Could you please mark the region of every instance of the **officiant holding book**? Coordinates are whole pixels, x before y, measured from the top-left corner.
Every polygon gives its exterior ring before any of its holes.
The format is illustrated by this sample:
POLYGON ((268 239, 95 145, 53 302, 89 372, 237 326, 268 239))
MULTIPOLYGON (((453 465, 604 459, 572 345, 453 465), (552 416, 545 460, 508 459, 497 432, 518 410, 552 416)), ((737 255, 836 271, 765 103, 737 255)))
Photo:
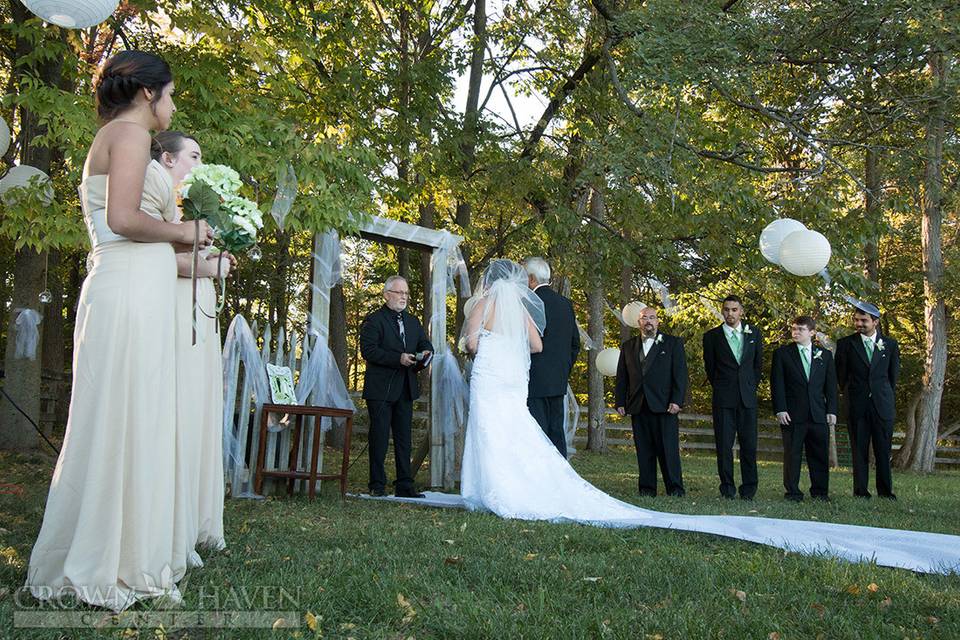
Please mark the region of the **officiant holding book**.
POLYGON ((385 467, 385 458, 391 432, 393 436, 396 471, 395 495, 399 497, 424 497, 414 487, 411 469, 411 426, 414 401, 421 395, 416 373, 428 364, 434 350, 419 320, 407 312, 410 293, 408 283, 403 277, 395 275, 386 279, 383 293, 385 304, 364 319, 359 336, 361 354, 366 363, 362 396, 366 402, 370 419, 369 440, 369 488, 371 496, 384 496, 387 482, 385 467))

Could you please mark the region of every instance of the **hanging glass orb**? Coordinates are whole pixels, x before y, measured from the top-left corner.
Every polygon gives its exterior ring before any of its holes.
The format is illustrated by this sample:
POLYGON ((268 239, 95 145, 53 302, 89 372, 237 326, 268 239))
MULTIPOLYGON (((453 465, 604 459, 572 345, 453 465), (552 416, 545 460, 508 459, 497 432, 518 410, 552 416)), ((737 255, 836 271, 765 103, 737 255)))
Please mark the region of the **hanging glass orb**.
POLYGON ((40 303, 44 304, 48 304, 52 301, 53 297, 52 292, 48 289, 39 294, 39 299, 40 303))
POLYGON ((248 258, 253 261, 256 262, 260 261, 262 257, 262 252, 258 245, 254 245, 247 253, 248 258))

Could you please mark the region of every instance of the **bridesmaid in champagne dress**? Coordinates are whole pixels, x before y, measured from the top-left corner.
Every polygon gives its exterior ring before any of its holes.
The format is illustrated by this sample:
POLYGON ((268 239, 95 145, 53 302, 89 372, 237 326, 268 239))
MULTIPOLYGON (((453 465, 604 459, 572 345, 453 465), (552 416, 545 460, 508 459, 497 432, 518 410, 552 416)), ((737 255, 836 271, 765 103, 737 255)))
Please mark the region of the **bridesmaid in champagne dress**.
POLYGON ((78 303, 74 339, 72 396, 64 441, 51 482, 43 523, 29 562, 27 585, 37 599, 53 601, 67 595, 89 604, 120 611, 145 598, 163 597, 179 601, 176 583, 185 573, 185 552, 175 544, 174 491, 176 409, 174 328, 176 265, 172 243, 194 244, 195 236, 204 247, 213 239, 208 225, 175 225, 176 208, 170 177, 150 156, 150 129, 167 129, 174 112, 172 72, 167 64, 154 54, 125 50, 104 63, 95 84, 98 113, 103 123, 90 147, 80 191, 84 219, 91 239, 91 267, 83 285, 78 303))
MULTIPOLYGON (((218 323, 215 317, 216 297, 213 281, 219 273, 226 277, 234 263, 232 256, 225 254, 222 260, 202 252, 197 267, 197 285, 196 344, 192 340, 192 252, 177 254, 176 311, 175 327, 178 412, 177 441, 177 478, 178 496, 177 515, 185 520, 187 560, 189 566, 202 566, 202 561, 195 548, 199 546, 218 550, 224 548, 223 519, 224 483, 222 453, 223 386, 222 373, 222 348, 218 323)), ((201 164, 202 152, 196 139, 179 131, 162 131, 154 137, 151 156, 168 171, 174 185, 178 185, 194 166, 201 164)))

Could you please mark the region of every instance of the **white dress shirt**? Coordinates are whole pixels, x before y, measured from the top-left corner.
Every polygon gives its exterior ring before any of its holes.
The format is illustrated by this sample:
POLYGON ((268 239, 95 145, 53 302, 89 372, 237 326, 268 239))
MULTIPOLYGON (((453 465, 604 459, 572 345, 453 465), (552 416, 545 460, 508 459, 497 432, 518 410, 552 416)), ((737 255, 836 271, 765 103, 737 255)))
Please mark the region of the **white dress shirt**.
POLYGON ((653 345, 656 338, 644 338, 642 342, 642 346, 644 355, 646 357, 653 345))

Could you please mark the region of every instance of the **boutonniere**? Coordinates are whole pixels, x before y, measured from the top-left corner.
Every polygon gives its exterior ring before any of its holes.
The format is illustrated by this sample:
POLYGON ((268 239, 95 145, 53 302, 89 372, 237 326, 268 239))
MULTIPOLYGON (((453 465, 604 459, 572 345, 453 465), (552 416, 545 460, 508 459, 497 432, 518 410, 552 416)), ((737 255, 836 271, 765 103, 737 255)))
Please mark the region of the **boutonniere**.
POLYGON ((752 335, 753 332, 748 324, 744 324, 743 333, 746 335, 752 335))
POLYGON ((821 348, 820 350, 816 350, 814 353, 814 360, 818 360, 822 359, 822 354, 823 352, 821 348))
POLYGON ((658 334, 654 342, 656 343, 654 344, 661 344, 663 341, 663 336, 662 334, 658 334))
POLYGON ((875 344, 877 350, 882 351, 886 348, 882 339, 878 339, 876 342, 876 346, 875 344))

